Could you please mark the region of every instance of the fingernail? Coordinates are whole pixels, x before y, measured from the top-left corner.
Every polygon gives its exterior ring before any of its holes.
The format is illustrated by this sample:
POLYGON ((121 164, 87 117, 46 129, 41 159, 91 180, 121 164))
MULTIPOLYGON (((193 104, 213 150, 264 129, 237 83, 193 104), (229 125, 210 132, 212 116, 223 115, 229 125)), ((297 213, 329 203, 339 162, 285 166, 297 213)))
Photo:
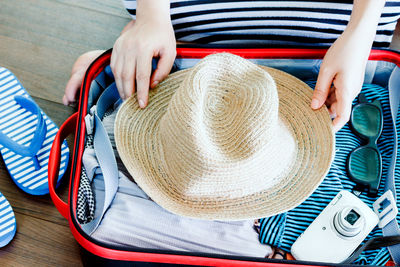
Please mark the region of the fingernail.
POLYGON ((151 85, 152 89, 153 88, 160 82, 158 81, 154 81, 151 85))
POLYGON ((139 101, 139 105, 142 109, 143 108, 145 107, 144 102, 144 101, 140 99, 139 101))
POLYGON ((316 99, 312 99, 311 106, 311 108, 316 109, 319 107, 319 101, 316 99))

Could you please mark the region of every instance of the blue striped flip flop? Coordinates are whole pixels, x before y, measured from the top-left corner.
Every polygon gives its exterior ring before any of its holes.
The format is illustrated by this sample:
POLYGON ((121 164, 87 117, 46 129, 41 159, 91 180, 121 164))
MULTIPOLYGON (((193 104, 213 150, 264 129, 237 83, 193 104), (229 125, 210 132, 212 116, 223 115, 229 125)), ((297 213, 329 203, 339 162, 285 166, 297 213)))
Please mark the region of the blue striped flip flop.
POLYGON ((16 232, 16 222, 15 218, 14 213, 11 206, 7 200, 1 192, 0 193, 0 247, 3 247, 7 245, 13 238, 16 232))
MULTIPOLYGON (((0 67, 0 152, 10 175, 19 188, 28 193, 34 195, 43 195, 49 193, 48 182, 48 163, 51 146, 58 129, 52 120, 42 111, 28 94, 16 77, 7 69, 0 67)), ((60 170, 57 187, 68 165, 69 151, 66 141, 64 141, 62 147, 60 170)))

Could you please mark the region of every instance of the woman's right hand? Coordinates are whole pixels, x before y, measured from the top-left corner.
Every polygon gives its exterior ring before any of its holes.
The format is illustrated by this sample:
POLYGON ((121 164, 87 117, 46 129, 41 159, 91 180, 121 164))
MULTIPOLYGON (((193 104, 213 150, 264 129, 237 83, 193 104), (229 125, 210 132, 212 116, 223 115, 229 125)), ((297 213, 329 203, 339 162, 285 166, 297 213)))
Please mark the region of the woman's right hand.
POLYGON ((113 48, 110 65, 113 72, 117 88, 122 99, 126 99, 133 95, 136 88, 139 106, 142 108, 146 107, 148 103, 148 91, 159 83, 169 74, 176 56, 176 42, 169 12, 169 1, 165 0, 137 0, 137 15, 136 19, 121 35, 116 41, 113 48), (153 57, 159 57, 158 65, 152 76, 151 74, 153 57))

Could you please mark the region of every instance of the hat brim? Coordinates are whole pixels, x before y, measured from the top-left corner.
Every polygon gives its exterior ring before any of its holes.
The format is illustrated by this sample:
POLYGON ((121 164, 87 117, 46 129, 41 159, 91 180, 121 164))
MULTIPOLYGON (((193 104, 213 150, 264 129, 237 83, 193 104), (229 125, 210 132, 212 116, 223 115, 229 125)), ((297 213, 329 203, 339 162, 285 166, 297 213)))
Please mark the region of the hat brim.
POLYGON ((310 106, 312 95, 312 89, 302 81, 291 75, 281 71, 263 66, 259 66, 272 76, 277 86, 279 98, 279 116, 290 130, 295 140, 297 147, 297 155, 286 177, 271 188, 254 193, 238 198, 217 198, 197 199, 185 196, 175 190, 172 180, 164 170, 166 158, 160 146, 159 137, 159 122, 166 111, 170 100, 176 90, 182 82, 188 70, 179 71, 170 75, 154 89, 149 92, 150 103, 146 109, 140 109, 135 96, 125 101, 119 110, 116 118, 114 131, 117 150, 124 164, 138 185, 158 204, 171 212, 185 216, 206 219, 235 220, 261 218, 275 215, 292 209, 300 204, 315 191, 328 172, 334 156, 335 139, 330 117, 326 105, 318 110, 312 110, 310 106))

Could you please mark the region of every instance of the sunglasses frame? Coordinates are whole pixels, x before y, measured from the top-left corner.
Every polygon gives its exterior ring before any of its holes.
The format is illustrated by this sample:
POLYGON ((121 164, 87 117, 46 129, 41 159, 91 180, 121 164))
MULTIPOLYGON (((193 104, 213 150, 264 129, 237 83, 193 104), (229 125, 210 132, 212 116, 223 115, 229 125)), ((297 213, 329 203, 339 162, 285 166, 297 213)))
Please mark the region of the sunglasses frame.
POLYGON ((358 185, 364 188, 368 188, 368 194, 373 195, 377 195, 380 182, 382 175, 382 156, 377 146, 377 142, 381 135, 383 128, 383 112, 381 102, 377 99, 370 103, 366 98, 364 94, 360 93, 358 98, 360 102, 354 106, 351 113, 350 120, 350 126, 353 132, 363 140, 367 141, 367 144, 358 147, 351 151, 348 157, 347 164, 347 170, 350 178, 358 185), (361 179, 356 178, 350 167, 351 163, 352 155, 357 151, 361 150, 366 148, 369 148, 373 150, 377 153, 378 157, 379 168, 378 177, 372 182, 367 182, 361 179), (354 128, 353 124, 354 116, 354 110, 363 106, 372 106, 378 109, 379 113, 380 124, 379 129, 377 135, 373 137, 369 137, 364 135, 354 128))

